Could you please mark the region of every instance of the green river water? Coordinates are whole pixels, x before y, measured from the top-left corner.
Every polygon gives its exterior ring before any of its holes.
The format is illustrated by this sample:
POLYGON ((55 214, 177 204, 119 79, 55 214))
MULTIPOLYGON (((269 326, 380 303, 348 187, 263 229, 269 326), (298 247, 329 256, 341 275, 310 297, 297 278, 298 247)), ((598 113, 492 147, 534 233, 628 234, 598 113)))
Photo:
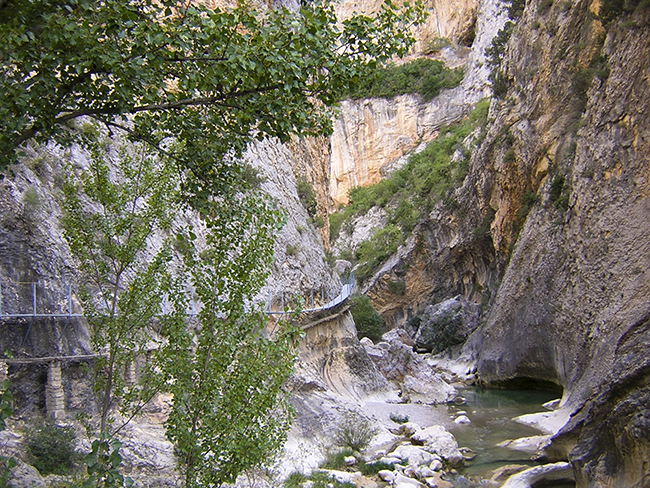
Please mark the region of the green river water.
MULTIPOLYGON (((453 482, 458 487, 478 485, 464 481, 465 477, 471 479, 489 479, 495 469, 510 464, 522 464, 533 466, 538 464, 530 459, 530 454, 505 448, 495 447, 498 443, 510 439, 540 435, 543 434, 536 429, 511 420, 520 415, 544 411, 543 404, 559 397, 558 392, 535 390, 506 390, 469 388, 459 390, 459 394, 467 400, 464 405, 448 405, 448 414, 455 417, 458 411, 465 411, 472 424, 453 426, 449 429, 458 441, 459 446, 471 448, 477 455, 474 459, 466 462, 466 466, 461 471, 461 476, 453 482)), ((564 488, 575 487, 574 483, 555 483, 543 485, 547 488, 564 488)))

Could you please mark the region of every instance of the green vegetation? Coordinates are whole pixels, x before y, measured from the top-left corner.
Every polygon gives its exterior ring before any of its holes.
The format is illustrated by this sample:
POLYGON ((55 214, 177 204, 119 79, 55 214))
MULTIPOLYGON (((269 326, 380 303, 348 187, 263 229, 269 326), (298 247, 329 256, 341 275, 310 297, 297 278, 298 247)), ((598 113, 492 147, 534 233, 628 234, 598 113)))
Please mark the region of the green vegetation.
POLYGON ((355 485, 348 483, 341 483, 326 473, 321 471, 316 471, 310 476, 306 476, 300 473, 292 473, 285 481, 283 485, 284 488, 302 488, 303 483, 311 480, 313 488, 326 488, 330 487, 337 488, 355 488, 355 485))
POLYGON ((378 433, 378 429, 366 418, 355 412, 349 411, 342 417, 337 426, 333 436, 333 442, 335 446, 359 452, 364 450, 378 433))
POLYGON ((451 191, 462 183, 468 171, 470 152, 463 143, 470 134, 474 134, 476 139, 481 139, 487 120, 487 116, 490 104, 489 100, 481 100, 468 118, 460 122, 440 129, 439 135, 421 152, 410 156, 406 165, 378 183, 367 187, 358 187, 349 191, 350 204, 338 212, 330 215, 330 222, 333 226, 332 237, 336 236, 354 216, 363 214, 375 206, 384 207, 388 215, 388 223, 381 229, 377 229, 369 241, 362 243, 357 250, 356 257, 360 265, 356 272, 357 279, 363 281, 388 257, 396 251, 417 224, 428 215, 436 204, 442 200, 452 205, 451 191))
POLYGON ((558 210, 567 210, 569 205, 570 184, 566 180, 565 175, 558 173, 554 177, 551 183, 549 194, 549 203, 553 204, 558 210))
POLYGON ((354 455, 354 450, 346 446, 343 450, 336 450, 332 452, 327 453, 326 459, 320 467, 323 469, 338 470, 344 470, 346 467, 345 458, 354 455))
POLYGON ((361 77, 355 85, 340 98, 347 99, 389 98, 408 93, 418 93, 427 101, 438 95, 442 89, 452 88, 459 85, 463 77, 462 69, 448 69, 442 61, 420 58, 401 65, 393 65, 371 69, 361 77))
POLYGON ((355 292, 350 298, 350 308, 357 330, 357 334, 359 339, 366 337, 370 338, 374 342, 378 342, 385 331, 385 326, 384 321, 374 308, 370 300, 367 296, 355 292))
POLYGON ((80 457, 76 450, 76 435, 73 427, 59 426, 50 420, 28 429, 26 435, 26 451, 33 466, 44 476, 51 474, 64 475, 70 474, 80 457))
POLYGON ((297 183, 297 191, 300 202, 307 211, 308 215, 313 219, 316 215, 317 209, 317 205, 315 192, 311 184, 304 180, 299 180, 297 183))
POLYGON ((376 462, 370 463, 360 462, 358 467, 361 473, 366 476, 372 476, 377 475, 380 471, 385 470, 394 471, 394 465, 386 463, 379 461, 376 462))
POLYGON ((645 10, 650 8, 650 1, 646 0, 603 0, 597 17, 606 25, 610 23, 621 16, 630 14, 637 11, 645 10))
MULTIPOLYGON (((10 384, 9 380, 4 380, 1 386, 0 395, 0 432, 6 429, 6 419, 10 417, 13 413, 12 406, 12 395, 10 389, 10 384)), ((17 465, 16 458, 0 455, 0 488, 6 488, 8 485, 8 480, 11 473, 11 469, 17 465)))
POLYGON ((54 141, 65 147, 76 141, 93 154, 90 169, 78 175, 72 167, 64 189, 64 233, 87 283, 82 298, 96 350, 108 353, 97 361, 95 390, 99 398, 99 435, 87 460, 89 486, 119 486, 130 483, 117 472, 121 461, 112 407, 131 418, 158 391, 172 392, 173 400, 166 430, 174 445, 185 488, 230 484, 240 473, 269 460, 283 442, 292 414, 280 387, 292 370, 295 330, 283 327, 274 338, 261 337, 265 317, 258 310, 244 311, 244 304, 258 292, 266 277, 275 236, 282 219, 271 203, 255 192, 260 178, 237 159, 252 138, 274 136, 286 142, 292 134, 328 134, 331 130, 330 106, 371 68, 404 54, 414 41, 410 28, 425 18, 424 7, 397 9, 387 2, 373 17, 356 15, 339 24, 331 4, 307 1, 296 13, 279 7, 261 15, 242 3, 229 10, 174 1, 71 0, 65 6, 48 0, 0 0, 0 172, 16 161, 28 144, 54 141), (163 340, 141 373, 138 385, 128 385, 122 373, 151 339, 162 336, 163 340), (170 224, 179 211, 193 210, 201 215, 202 247, 193 228, 175 229, 170 224), (105 152, 116 140, 100 137, 108 131, 134 143, 131 149, 120 152, 109 170, 105 152), (188 288, 202 305, 196 328, 186 329, 188 288), (172 280, 168 267, 174 253, 181 259, 172 280), (167 237, 158 249, 149 249, 152 235, 167 237), (159 316, 163 301, 170 313, 159 316), (153 323, 160 336, 150 334, 153 323))
POLYGON ((333 6, 326 2, 305 2, 297 13, 279 7, 261 15, 244 3, 226 10, 198 3, 187 5, 175 0, 126 2, 107 0, 99 4, 92 0, 73 0, 64 7, 48 0, 18 0, 0 3, 0 118, 0 172, 14 161, 28 141, 44 142, 53 139, 66 146, 74 139, 83 143, 83 134, 69 130, 83 117, 94 119, 112 130, 119 130, 170 157, 185 174, 184 188, 193 195, 228 183, 221 176, 229 160, 239 155, 253 137, 275 136, 286 142, 291 134, 323 134, 331 131, 330 106, 373 67, 406 53, 413 42, 412 27, 427 16, 423 6, 398 8, 387 2, 374 16, 355 15, 339 24, 333 6))

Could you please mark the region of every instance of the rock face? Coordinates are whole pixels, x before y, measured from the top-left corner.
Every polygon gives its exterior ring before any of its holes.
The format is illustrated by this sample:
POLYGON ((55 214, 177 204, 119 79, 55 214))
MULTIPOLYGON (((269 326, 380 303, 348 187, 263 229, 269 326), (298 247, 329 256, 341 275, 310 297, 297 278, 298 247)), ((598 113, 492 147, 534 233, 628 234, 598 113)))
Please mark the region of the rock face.
POLYGON ((464 342, 468 335, 475 330, 478 325, 478 307, 471 305, 461 295, 426 308, 420 316, 419 326, 414 336, 415 346, 428 352, 439 352, 450 346, 464 342))
MULTIPOLYGON (((347 203, 349 189, 358 186, 365 186, 379 181, 383 172, 404 155, 435 136, 440 127, 456 121, 465 116, 474 104, 489 93, 487 81, 489 71, 485 65, 485 49, 506 20, 501 1, 495 0, 485 0, 481 2, 457 0, 449 2, 425 2, 430 14, 427 24, 421 26, 416 37, 421 40, 413 49, 417 52, 426 51, 426 43, 435 38, 448 37, 457 43, 467 37, 463 32, 471 33, 465 44, 472 49, 459 50, 466 75, 460 86, 452 90, 443 91, 439 96, 425 104, 419 96, 403 95, 390 100, 378 99, 342 102, 331 139, 330 174, 329 188, 330 196, 334 203, 347 203)), ((339 12, 343 17, 352 10, 350 3, 342 2, 339 12)), ((382 3, 369 0, 366 11, 375 9, 382 3)), ((362 6, 354 2, 354 10, 362 6)))
POLYGON ((482 304, 482 325, 470 338, 463 353, 476 359, 479 377, 486 384, 554 384, 565 388, 561 408, 575 416, 554 439, 555 448, 573 463, 578 486, 644 486, 650 476, 647 465, 649 441, 638 433, 647 428, 647 381, 650 370, 650 358, 642 344, 648 345, 650 280, 650 178, 650 102, 650 11, 643 7, 622 11, 607 24, 596 19, 600 2, 580 1, 571 4, 528 2, 506 47, 500 67, 506 81, 500 98, 493 101, 487 135, 472 157, 469 175, 454 196, 463 212, 439 206, 416 228, 412 237, 371 279, 366 291, 390 327, 402 325, 417 311, 460 294, 470 301, 482 304), (389 283, 404 282, 405 295, 391 295, 389 283))

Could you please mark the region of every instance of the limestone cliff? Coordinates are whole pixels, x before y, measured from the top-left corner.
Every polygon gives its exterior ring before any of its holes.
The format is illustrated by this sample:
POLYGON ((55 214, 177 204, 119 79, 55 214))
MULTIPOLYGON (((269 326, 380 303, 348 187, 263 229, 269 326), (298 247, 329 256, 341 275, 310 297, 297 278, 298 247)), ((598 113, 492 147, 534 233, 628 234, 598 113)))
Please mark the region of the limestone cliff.
POLYGON ((459 209, 438 206, 416 229, 405 245, 378 271, 368 285, 368 293, 392 326, 401 324, 428 303, 435 303, 459 293, 483 305, 483 324, 469 340, 463 352, 476 358, 480 380, 489 385, 534 383, 559 385, 564 388, 563 412, 575 414, 555 440, 554 455, 572 460, 579 486, 612 486, 645 487, 650 479, 647 406, 650 360, 647 350, 650 316, 650 242, 649 197, 650 105, 650 12, 645 4, 631 1, 602 23, 598 18, 600 3, 578 2, 528 2, 506 45, 500 67, 499 98, 493 99, 487 136, 472 156, 470 171, 462 187, 454 192, 459 209), (389 283, 402 280, 406 294, 391 297, 389 283))
MULTIPOLYGON (((444 92, 428 103, 423 103, 419 96, 405 95, 389 100, 377 99, 342 102, 337 116, 334 121, 334 131, 331 137, 331 148, 329 182, 329 193, 334 204, 347 203, 347 194, 351 188, 376 183, 403 155, 411 152, 422 143, 430 141, 441 126, 454 122, 465 116, 476 102, 489 94, 488 79, 489 71, 485 63, 485 49, 506 20, 502 3, 498 0, 485 0, 476 4, 467 1, 458 7, 454 2, 444 3, 454 21, 446 21, 472 24, 471 48, 453 47, 447 48, 454 60, 447 64, 464 66, 465 78, 459 87, 444 92)), ((437 37, 437 22, 436 5, 430 9, 429 23, 421 27, 419 36, 437 37)), ((412 55, 417 55, 419 48, 417 44, 412 55)))
POLYGON ((568 410, 579 412, 563 434, 580 486, 646 486, 650 475, 647 459, 649 444, 639 429, 647 431, 647 399, 650 359, 646 350, 649 320, 650 266, 649 175, 650 126, 648 117, 650 34, 648 8, 621 15, 604 27, 592 16, 596 6, 584 1, 573 4, 528 5, 507 47, 504 70, 512 82, 504 100, 494 105, 495 123, 490 140, 475 161, 487 169, 479 187, 482 205, 497 212, 491 228, 499 263, 508 264, 496 298, 478 338, 478 372, 487 383, 523 377, 553 381, 565 387, 564 405, 568 410), (539 198, 522 226, 522 196, 531 191, 539 198), (502 135, 506 132, 512 133, 511 148, 502 135), (509 149, 514 149, 514 159, 504 157, 509 149))

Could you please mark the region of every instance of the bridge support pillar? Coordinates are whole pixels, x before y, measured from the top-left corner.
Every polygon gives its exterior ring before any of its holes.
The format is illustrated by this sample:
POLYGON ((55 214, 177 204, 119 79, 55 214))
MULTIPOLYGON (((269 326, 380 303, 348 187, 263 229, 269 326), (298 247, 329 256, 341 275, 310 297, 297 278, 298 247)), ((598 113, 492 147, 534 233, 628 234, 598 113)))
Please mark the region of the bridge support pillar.
POLYGON ((125 382, 127 386, 134 386, 137 381, 137 377, 135 360, 127 365, 125 373, 125 382))
POLYGON ((46 412, 47 416, 56 420, 65 418, 65 400, 62 382, 61 365, 60 361, 51 361, 49 364, 46 391, 46 412))

